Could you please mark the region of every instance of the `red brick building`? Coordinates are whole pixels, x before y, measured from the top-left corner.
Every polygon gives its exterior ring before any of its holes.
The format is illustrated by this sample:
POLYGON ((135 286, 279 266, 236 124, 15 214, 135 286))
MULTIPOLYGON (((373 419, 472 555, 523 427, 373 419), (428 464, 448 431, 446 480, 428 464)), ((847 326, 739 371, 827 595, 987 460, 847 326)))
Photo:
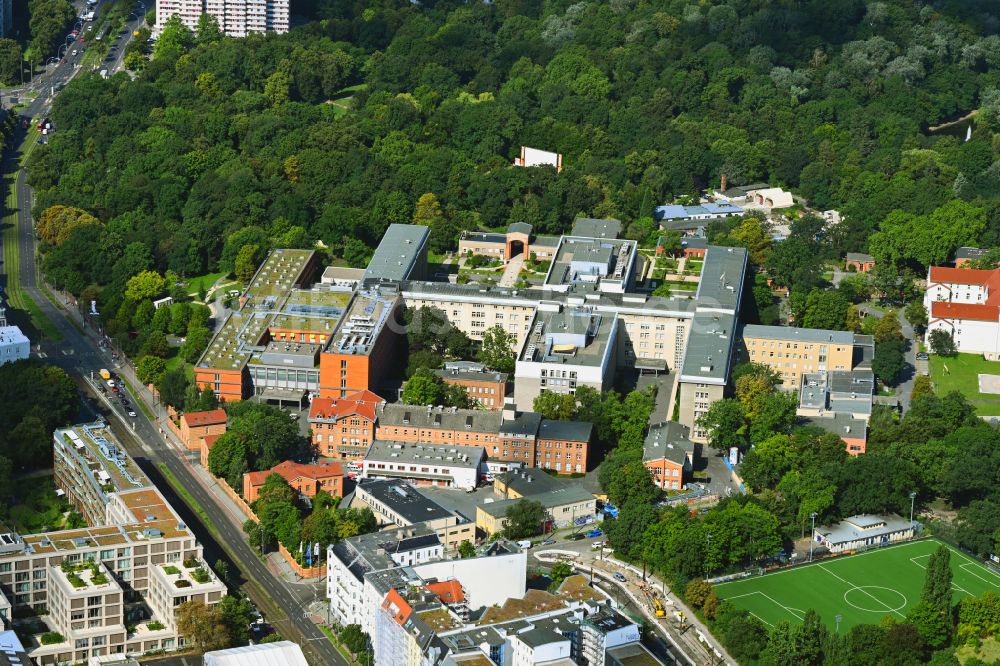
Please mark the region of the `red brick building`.
POLYGON ((224 409, 217 409, 208 411, 184 413, 180 419, 180 428, 181 438, 186 448, 190 450, 200 450, 204 439, 209 436, 222 434, 226 432, 227 424, 227 415, 224 409))
POLYGON ((247 503, 255 502, 268 476, 274 473, 278 473, 287 480, 290 486, 303 495, 313 498, 321 489, 334 497, 343 497, 343 470, 339 463, 331 463, 308 465, 286 460, 269 470, 246 473, 243 478, 243 496, 247 503))
POLYGON ((364 457, 375 437, 376 411, 386 401, 370 391, 364 390, 348 394, 345 398, 318 397, 314 399, 310 407, 309 420, 312 431, 312 443, 320 456, 345 459, 359 459, 364 457))

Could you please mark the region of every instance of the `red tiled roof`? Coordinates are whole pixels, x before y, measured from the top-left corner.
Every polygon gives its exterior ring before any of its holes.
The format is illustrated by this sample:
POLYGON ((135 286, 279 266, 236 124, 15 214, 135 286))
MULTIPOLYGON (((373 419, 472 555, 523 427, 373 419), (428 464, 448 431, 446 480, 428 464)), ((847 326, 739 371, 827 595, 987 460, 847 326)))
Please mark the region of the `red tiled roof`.
POLYGON ((1000 309, 997 305, 960 303, 940 301, 931 302, 931 319, 953 319, 1000 322, 1000 309))
POLYGON ((960 268, 942 267, 930 267, 929 281, 933 283, 946 283, 976 285, 986 285, 997 271, 960 268))
POLYGON ((429 591, 436 595, 441 602, 446 604, 455 603, 460 603, 465 601, 464 593, 460 584, 457 580, 446 581, 430 583, 426 587, 429 591))
POLYGON ((390 611, 393 615, 393 619, 397 624, 402 625, 408 620, 412 612, 412 608, 399 594, 395 589, 390 588, 381 607, 390 611))
POLYGON ((327 397, 317 397, 311 402, 309 420, 336 420, 345 416, 356 414, 370 421, 374 421, 376 417, 376 408, 385 401, 379 396, 370 391, 365 390, 352 393, 339 400, 327 397))
POLYGON ((337 462, 311 465, 300 464, 293 461, 285 461, 267 470, 246 473, 252 485, 262 485, 270 474, 277 473, 290 482, 297 478, 303 477, 313 479, 321 479, 344 475, 341 465, 337 462))
POLYGON ((218 434, 213 434, 211 435, 206 435, 203 439, 207 448, 211 449, 219 438, 222 436, 218 434))
POLYGON ((185 413, 181 418, 189 427, 199 427, 209 425, 222 424, 226 423, 227 419, 225 410, 221 409, 215 409, 215 410, 185 413))

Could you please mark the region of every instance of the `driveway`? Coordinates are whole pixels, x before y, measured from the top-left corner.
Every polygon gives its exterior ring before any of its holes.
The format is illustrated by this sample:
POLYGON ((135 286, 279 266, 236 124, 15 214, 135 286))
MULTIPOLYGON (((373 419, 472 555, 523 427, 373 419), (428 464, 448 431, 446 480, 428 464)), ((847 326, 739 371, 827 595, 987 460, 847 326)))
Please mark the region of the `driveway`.
POLYGON ((513 287, 515 284, 523 266, 525 258, 523 252, 509 261, 502 276, 499 281, 498 286, 503 287, 513 287))

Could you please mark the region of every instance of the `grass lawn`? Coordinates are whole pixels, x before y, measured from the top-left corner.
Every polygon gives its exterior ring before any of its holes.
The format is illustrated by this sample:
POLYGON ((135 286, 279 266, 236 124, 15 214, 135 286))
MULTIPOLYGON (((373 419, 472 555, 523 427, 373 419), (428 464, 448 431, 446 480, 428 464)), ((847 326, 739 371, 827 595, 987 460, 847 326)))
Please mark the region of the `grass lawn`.
POLYGON ((976 408, 977 415, 985 416, 1000 416, 1000 394, 985 394, 979 392, 978 374, 991 374, 1000 375, 1000 362, 986 361, 981 355, 963 353, 951 358, 930 354, 929 363, 930 374, 937 395, 943 395, 953 391, 958 391, 968 398, 976 408))
MULTIPOLYGON (((718 596, 746 609, 771 627, 784 620, 794 624, 802 621, 806 609, 815 609, 832 632, 836 627, 835 616, 842 615, 840 631, 844 632, 858 624, 878 623, 885 614, 901 621, 909 609, 919 601, 924 582, 926 565, 931 554, 942 544, 933 538, 884 548, 717 585, 715 589, 718 596)), ((954 601, 1000 589, 1000 576, 967 555, 951 548, 954 601)))
POLYGON ((228 274, 223 272, 221 273, 213 273, 187 279, 185 288, 189 294, 197 294, 202 287, 207 291, 221 278, 228 274))
POLYGON ((57 497, 53 474, 40 476, 34 476, 18 480, 13 483, 16 503, 6 509, 5 517, 19 533, 28 534, 62 528, 66 522, 65 514, 71 508, 65 498, 57 497))

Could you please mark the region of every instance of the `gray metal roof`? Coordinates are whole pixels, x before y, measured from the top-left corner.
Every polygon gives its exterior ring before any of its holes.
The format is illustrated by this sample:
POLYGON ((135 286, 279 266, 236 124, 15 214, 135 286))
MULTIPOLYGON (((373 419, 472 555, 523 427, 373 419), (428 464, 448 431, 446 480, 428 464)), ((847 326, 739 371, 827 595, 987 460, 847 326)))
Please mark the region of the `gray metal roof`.
POLYGON ((391 224, 383 236, 364 274, 365 279, 372 278, 394 280, 405 280, 410 276, 428 240, 430 231, 429 227, 407 224, 391 224))
POLYGON ((526 497, 546 493, 564 488, 568 485, 568 481, 560 479, 547 473, 543 470, 538 468, 521 468, 502 473, 498 475, 499 480, 515 493, 526 497))
POLYGON ((746 248, 732 247, 708 246, 706 253, 696 297, 699 309, 713 309, 724 310, 735 313, 739 305, 742 285, 746 268, 748 254, 746 248))
POLYGON ((848 252, 846 256, 846 260, 850 262, 854 261, 861 262, 870 262, 874 261, 872 256, 864 253, 848 252))
POLYGON ((524 222, 514 222, 509 225, 507 229, 507 233, 522 233, 530 236, 533 228, 532 225, 524 222))
POLYGON ((839 436, 843 438, 866 440, 867 421, 860 419, 856 419, 846 413, 836 413, 828 415, 800 417, 801 425, 818 427, 825 431, 839 436))
POLYGON ((366 494, 388 506, 401 517, 410 524, 446 518, 454 514, 418 492, 409 484, 400 480, 388 479, 390 480, 363 480, 357 487, 356 491, 362 496, 366 494))
POLYGON ((495 433, 500 430, 502 415, 499 411, 490 411, 409 405, 397 403, 383 405, 377 416, 379 426, 411 427, 495 433))
POLYGON ((617 238, 621 232, 622 226, 621 221, 613 219, 600 219, 579 217, 575 219, 570 235, 595 238, 617 238))
POLYGON ((820 329, 799 328, 778 326, 767 326, 752 324, 746 324, 743 330, 743 338, 761 338, 823 344, 853 345, 855 341, 855 334, 851 332, 820 329))
POLYGON ((588 422, 577 421, 552 420, 543 418, 538 433, 538 439, 555 440, 560 440, 576 442, 589 442, 593 431, 593 424, 588 422))
MULTIPOLYGON (((435 445, 409 442, 398 442, 375 440, 371 445, 365 459, 367 461, 383 461, 397 463, 416 463, 436 465, 447 467, 477 468, 485 455, 483 446, 471 446, 452 444, 435 445)), ((388 472, 376 470, 380 476, 388 472)))
POLYGON ((734 336, 733 331, 737 321, 734 315, 709 312, 697 312, 694 318, 685 351, 681 372, 681 381, 696 381, 705 380, 705 383, 724 384, 728 381, 734 336))
POLYGON ((593 494, 587 491, 578 485, 568 485, 556 490, 515 499, 500 500, 495 502, 479 505, 485 513, 494 517, 504 517, 508 508, 525 499, 537 502, 547 509, 587 501, 594 501, 596 507, 596 499, 593 494))
POLYGON ((644 461, 666 459, 683 465, 689 454, 693 455, 694 449, 694 444, 689 438, 689 428, 677 422, 668 421, 651 426, 644 441, 644 461))
POLYGON ((832 544, 840 544, 865 539, 876 538, 898 532, 902 532, 912 529, 912 522, 894 514, 883 516, 858 515, 847 518, 836 525, 817 527, 815 531, 832 544))

